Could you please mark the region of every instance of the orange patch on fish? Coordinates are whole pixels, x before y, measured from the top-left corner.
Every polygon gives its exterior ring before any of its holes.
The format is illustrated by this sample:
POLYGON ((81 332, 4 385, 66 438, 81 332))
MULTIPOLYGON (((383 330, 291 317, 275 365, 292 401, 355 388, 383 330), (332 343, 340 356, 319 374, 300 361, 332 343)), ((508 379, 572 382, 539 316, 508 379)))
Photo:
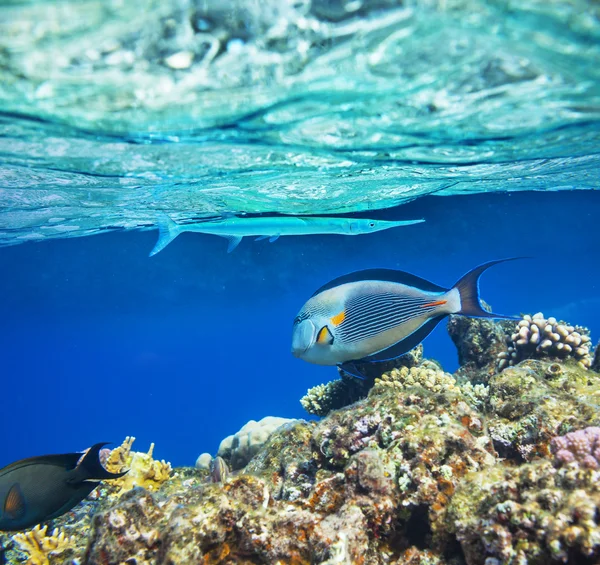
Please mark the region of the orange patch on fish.
POLYGON ((345 319, 346 315, 344 310, 341 311, 341 312, 331 318, 331 321, 334 326, 337 326, 341 324, 345 319))
POLYGON ((433 307, 446 304, 447 302, 447 300, 440 300, 432 302, 422 305, 421 304, 421 308, 432 307, 433 307))
POLYGON ((25 512, 25 502, 20 488, 18 484, 14 484, 9 491, 6 497, 4 505, 4 511, 10 518, 20 518, 25 512))
POLYGON ((330 332, 327 326, 323 326, 319 332, 318 333, 316 341, 320 344, 324 344, 331 343, 332 341, 332 337, 330 332))

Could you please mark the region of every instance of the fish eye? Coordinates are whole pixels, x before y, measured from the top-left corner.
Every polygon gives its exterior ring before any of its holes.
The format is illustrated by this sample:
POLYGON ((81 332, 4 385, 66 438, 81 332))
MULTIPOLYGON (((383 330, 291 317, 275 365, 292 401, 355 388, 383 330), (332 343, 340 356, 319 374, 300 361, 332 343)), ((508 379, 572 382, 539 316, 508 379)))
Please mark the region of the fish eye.
POLYGON ((375 228, 375 222, 371 221, 373 222, 369 222, 369 227, 373 228, 374 226, 375 228))

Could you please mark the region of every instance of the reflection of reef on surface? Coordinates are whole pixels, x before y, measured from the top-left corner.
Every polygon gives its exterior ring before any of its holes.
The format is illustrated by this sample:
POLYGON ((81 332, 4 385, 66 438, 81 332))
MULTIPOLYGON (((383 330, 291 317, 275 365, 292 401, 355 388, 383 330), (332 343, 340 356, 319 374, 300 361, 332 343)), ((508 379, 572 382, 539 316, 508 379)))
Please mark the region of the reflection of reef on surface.
MULTIPOLYGON (((451 319, 453 338, 461 354, 461 368, 452 376, 433 361, 423 360, 421 352, 363 385, 362 398, 350 398, 350 405, 333 410, 319 422, 267 420, 250 424, 242 434, 246 448, 252 444, 252 458, 237 472, 215 474, 206 467, 223 458, 207 456, 202 469, 179 468, 159 485, 130 488, 105 483, 74 512, 53 521, 49 529, 58 528, 46 541, 47 531, 36 530, 19 536, 1 535, 11 563, 29 563, 24 545, 32 541, 49 549, 41 563, 64 564, 144 563, 148 565, 225 564, 469 565, 595 563, 600 561, 600 469, 600 374, 582 366, 572 356, 531 358, 497 371, 497 353, 509 328, 490 321, 451 319), (257 428, 260 441, 252 442, 246 435, 257 428)), ((142 457, 131 457, 131 440, 107 456, 106 465, 146 461, 144 477, 153 466, 142 457)), ((228 438, 222 454, 232 459, 233 438, 228 438)))

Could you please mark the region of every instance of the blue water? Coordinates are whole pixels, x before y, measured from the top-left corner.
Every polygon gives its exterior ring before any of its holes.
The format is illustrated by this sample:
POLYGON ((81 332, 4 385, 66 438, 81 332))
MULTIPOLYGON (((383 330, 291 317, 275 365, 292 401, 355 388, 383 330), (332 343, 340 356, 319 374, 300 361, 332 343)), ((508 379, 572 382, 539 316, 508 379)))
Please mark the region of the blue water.
MULTIPOLYGON (((183 234, 155 258, 146 257, 155 242, 156 232, 112 233, 92 237, 23 244, 0 249, 0 296, 0 358, 3 378, 2 443, 0 465, 28 455, 83 449, 95 441, 121 441, 125 435, 136 435, 139 450, 156 442, 156 455, 178 465, 191 465, 202 451, 216 452, 220 440, 250 420, 267 416, 306 417, 298 401, 307 388, 337 377, 335 368, 313 366, 290 356, 291 323, 299 308, 318 286, 341 273, 369 267, 401 268, 447 286, 474 265, 495 258, 527 254, 533 258, 495 267, 481 278, 482 295, 499 313, 542 312, 590 327, 596 341, 600 336, 600 270, 598 259, 600 192, 516 193, 454 197, 428 197, 376 215, 388 218, 426 217, 426 223, 358 237, 331 236, 281 237, 276 243, 244 241, 231 255, 226 253, 226 241, 211 235, 183 234)), ((425 355, 440 360, 448 371, 457 368, 456 352, 442 323, 425 342, 425 355)))
MULTIPOLYGON (((229 3, 189 0, 122 2, 103 0, 34 2, 15 0, 0 4, 0 369, 2 392, 0 465, 25 456, 80 450, 98 441, 120 442, 127 435, 137 436, 136 450, 156 442, 156 455, 177 465, 192 464, 201 451, 215 453, 220 440, 250 420, 268 416, 304 417, 299 399, 310 387, 337 377, 335 369, 310 365, 290 355, 291 324, 298 310, 315 289, 335 276, 370 267, 399 268, 447 286, 476 264, 496 258, 526 255, 533 258, 496 266, 482 278, 482 295, 499 313, 543 313, 590 327, 595 341, 600 337, 600 191, 600 11, 586 0, 553 1, 411 0, 233 0, 229 3), (426 218, 425 223, 357 237, 329 236, 281 237, 276 243, 245 241, 230 255, 222 238, 186 232, 151 260, 157 214, 165 212, 180 223, 239 214, 349 214, 392 219, 426 218)), ((456 370, 456 351, 442 324, 425 342, 425 354, 456 370)))

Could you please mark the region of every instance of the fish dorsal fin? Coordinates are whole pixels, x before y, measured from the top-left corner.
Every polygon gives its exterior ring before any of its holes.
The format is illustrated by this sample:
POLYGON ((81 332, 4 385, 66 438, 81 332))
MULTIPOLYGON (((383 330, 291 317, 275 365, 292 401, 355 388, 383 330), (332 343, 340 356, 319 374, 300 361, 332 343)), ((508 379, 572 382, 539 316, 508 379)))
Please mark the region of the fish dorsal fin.
POLYGON ((449 289, 444 288, 422 278, 412 274, 403 271, 390 269, 368 269, 351 273, 334 279, 317 290, 313 295, 314 296, 329 289, 345 284, 355 282, 371 280, 384 281, 399 283, 409 286, 415 287, 425 291, 436 292, 445 292, 449 289))
POLYGON ((0 476, 4 475, 14 470, 33 465, 41 465, 39 464, 61 467, 68 470, 75 468, 82 454, 74 453, 69 454, 47 455, 33 457, 17 461, 7 466, 0 470, 0 476))
POLYGON ((397 358, 411 350, 421 343, 433 330, 441 320, 445 318, 446 314, 432 318, 404 339, 389 347, 379 352, 356 361, 368 363, 389 361, 397 358))
POLYGON ((11 487, 7 494, 4 504, 3 513, 11 519, 16 520, 21 518, 26 514, 25 500, 19 484, 15 483, 11 487))

